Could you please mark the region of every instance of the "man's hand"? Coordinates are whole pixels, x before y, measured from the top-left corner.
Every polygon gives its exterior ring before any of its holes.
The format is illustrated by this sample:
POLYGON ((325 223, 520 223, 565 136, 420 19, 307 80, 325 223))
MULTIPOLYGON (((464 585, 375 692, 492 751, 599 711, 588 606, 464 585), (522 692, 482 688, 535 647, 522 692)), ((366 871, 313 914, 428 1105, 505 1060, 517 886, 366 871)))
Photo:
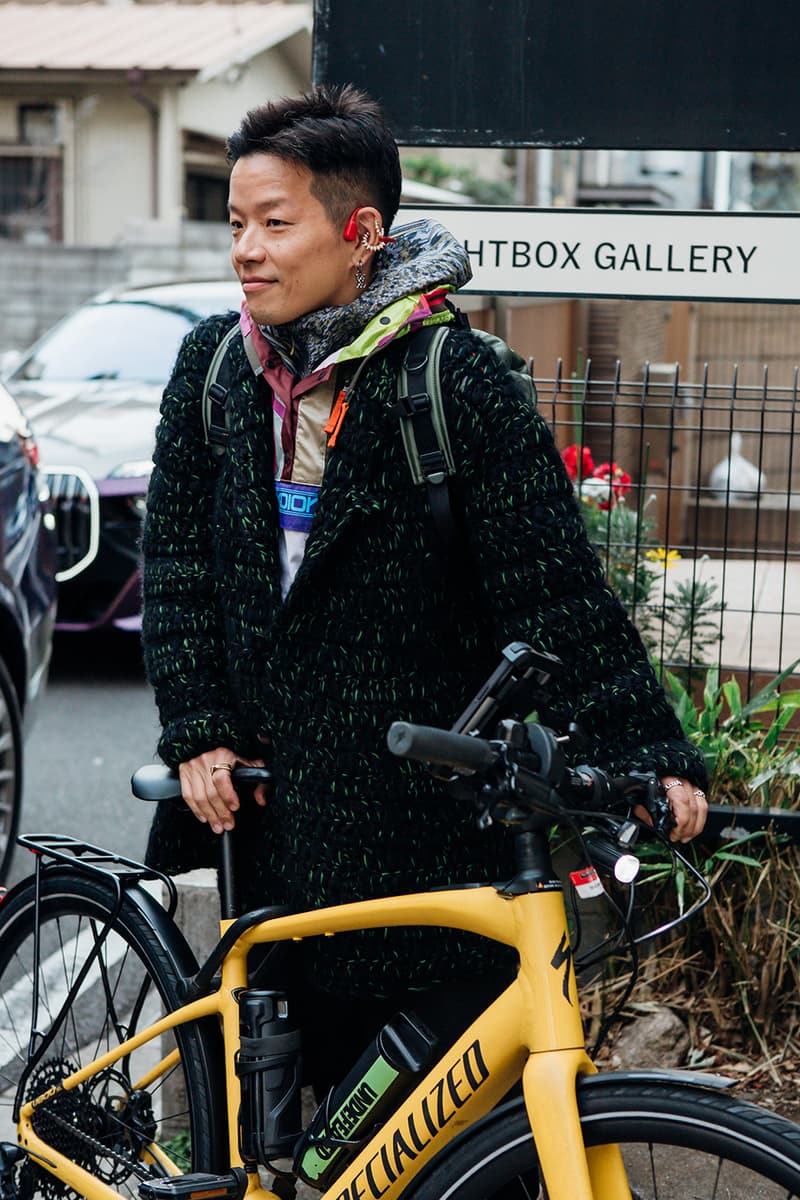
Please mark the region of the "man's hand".
MULTIPOLYGON (((209 823, 213 831, 218 834, 234 828, 234 814, 240 805, 231 777, 232 768, 238 765, 264 767, 262 759, 243 759, 225 747, 219 747, 180 764, 179 774, 183 799, 200 822, 209 823)), ((262 783, 254 790, 254 800, 263 807, 266 803, 266 789, 262 783)))
POLYGON ((670 833, 670 840, 684 842, 688 842, 702 831, 706 822, 708 806, 705 793, 687 780, 674 776, 668 776, 659 780, 666 793, 670 809, 676 824, 670 833))

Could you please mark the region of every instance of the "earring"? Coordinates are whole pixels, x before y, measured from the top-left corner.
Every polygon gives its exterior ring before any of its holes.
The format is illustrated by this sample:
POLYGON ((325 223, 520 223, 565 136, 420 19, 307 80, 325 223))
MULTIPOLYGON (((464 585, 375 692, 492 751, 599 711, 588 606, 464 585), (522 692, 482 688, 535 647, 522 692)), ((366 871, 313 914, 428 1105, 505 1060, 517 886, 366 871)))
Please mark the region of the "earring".
POLYGON ((367 282, 362 263, 360 261, 356 263, 355 270, 355 285, 358 290, 362 291, 366 288, 367 282))
POLYGON ((382 225, 376 219, 374 223, 375 225, 375 233, 378 240, 374 245, 370 243, 369 235, 365 232, 361 235, 360 242, 364 249, 371 253, 377 253, 384 249, 385 238, 382 225))

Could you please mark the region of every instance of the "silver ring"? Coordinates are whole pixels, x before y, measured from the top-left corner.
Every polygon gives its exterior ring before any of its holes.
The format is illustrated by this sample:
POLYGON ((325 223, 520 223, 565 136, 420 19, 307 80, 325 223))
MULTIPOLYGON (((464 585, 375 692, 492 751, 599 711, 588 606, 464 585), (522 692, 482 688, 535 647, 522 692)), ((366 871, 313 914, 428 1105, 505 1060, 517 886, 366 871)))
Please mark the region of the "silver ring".
POLYGON ((224 770, 230 772, 234 769, 234 763, 230 762, 214 763, 210 769, 210 774, 213 778, 214 773, 219 770, 224 770))
POLYGON ((682 780, 674 780, 667 784, 662 784, 663 790, 667 793, 671 788, 682 785, 682 780))
POLYGON ((702 790, 698 789, 694 789, 693 794, 697 797, 701 798, 705 798, 705 794, 702 790))

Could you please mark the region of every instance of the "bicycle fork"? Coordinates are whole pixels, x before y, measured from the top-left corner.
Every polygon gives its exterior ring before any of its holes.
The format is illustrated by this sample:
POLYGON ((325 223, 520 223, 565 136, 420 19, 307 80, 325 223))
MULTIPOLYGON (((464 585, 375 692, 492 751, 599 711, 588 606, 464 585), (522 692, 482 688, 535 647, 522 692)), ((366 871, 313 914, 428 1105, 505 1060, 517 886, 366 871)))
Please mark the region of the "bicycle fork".
POLYGON ((630 1200, 631 1195, 619 1147, 613 1145, 590 1148, 584 1146, 577 1101, 577 1079, 596 1070, 586 1052, 572 955, 561 883, 553 877, 541 881, 541 889, 514 897, 513 908, 518 927, 517 945, 520 956, 519 986, 522 1009, 522 1039, 530 1051, 522 1076, 525 1104, 535 1138, 540 1169, 549 1200, 630 1200))

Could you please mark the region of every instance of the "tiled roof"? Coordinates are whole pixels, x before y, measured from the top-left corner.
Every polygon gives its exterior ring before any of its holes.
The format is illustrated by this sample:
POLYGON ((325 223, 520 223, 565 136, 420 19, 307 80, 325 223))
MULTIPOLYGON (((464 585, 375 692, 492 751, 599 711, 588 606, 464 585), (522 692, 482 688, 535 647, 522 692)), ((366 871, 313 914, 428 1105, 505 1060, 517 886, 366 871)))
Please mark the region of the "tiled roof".
POLYGON ((169 0, 155 4, 60 3, 49 0, 35 4, 0 2, 0 71, 54 70, 59 71, 125 71, 133 69, 155 72, 168 71, 213 73, 216 67, 247 61, 303 29, 311 31, 311 4, 271 0, 267 3, 246 2, 231 4, 202 3, 189 5, 169 0))

